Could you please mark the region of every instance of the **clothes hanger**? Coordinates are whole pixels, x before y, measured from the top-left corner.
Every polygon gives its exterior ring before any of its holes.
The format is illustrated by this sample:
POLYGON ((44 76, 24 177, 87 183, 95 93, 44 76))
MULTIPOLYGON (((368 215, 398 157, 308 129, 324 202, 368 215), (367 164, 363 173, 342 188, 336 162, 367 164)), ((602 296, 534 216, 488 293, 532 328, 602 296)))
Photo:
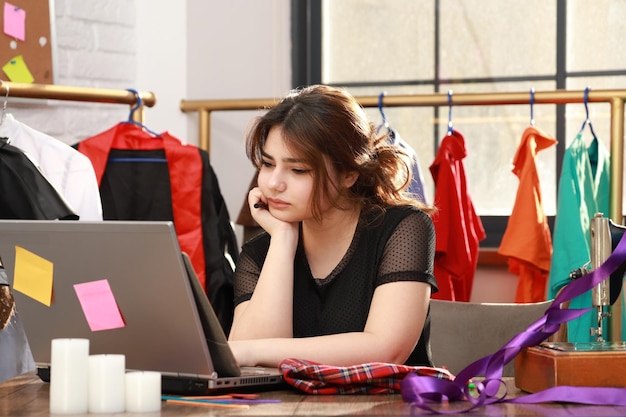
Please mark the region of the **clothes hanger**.
POLYGON ((377 135, 383 127, 387 130, 388 137, 388 141, 395 144, 396 138, 396 134, 394 130, 390 126, 388 122, 387 117, 383 109, 383 98, 388 94, 385 92, 380 92, 378 99, 378 108, 382 118, 382 121, 376 131, 377 135))
POLYGON ((453 93, 451 89, 449 91, 448 89, 448 94, 447 98, 449 109, 448 122, 447 135, 452 135, 454 130, 453 128, 452 117, 452 97, 453 93))
POLYGON ((381 123, 378 127, 376 133, 379 133, 380 131, 383 127, 387 129, 389 132, 389 123, 388 123, 386 115, 383 109, 383 99, 384 97, 387 93, 383 91, 379 94, 378 99, 378 109, 380 113, 382 118, 382 122, 381 123))
POLYGON ((584 108, 585 106, 586 117, 583 123, 579 132, 579 135, 583 133, 584 129, 586 126, 588 124, 594 140, 597 140, 597 137, 593 128, 589 115, 588 102, 588 97, 590 88, 588 85, 585 89, 583 98, 584 108))
POLYGON ((2 125, 4 121, 8 102, 9 94, 10 89, 8 84, 2 83, 0 80, 0 84, 4 85, 5 89, 6 89, 4 102, 3 105, 2 109, 2 113, 0 117, 0 125, 2 125))
MULTIPOLYGON (((137 90, 131 89, 126 90, 134 93, 137 99, 135 106, 132 107, 129 114, 128 120, 122 123, 127 123, 135 125, 139 127, 152 135, 156 137, 161 137, 161 135, 147 128, 144 124, 134 120, 133 118, 134 114, 137 109, 141 108, 143 104, 143 100, 137 90)), ((163 163, 168 163, 166 158, 138 157, 110 157, 107 162, 134 162, 132 163, 140 162, 163 163)))
POLYGON ((535 125, 534 112, 535 91, 535 90, 534 87, 530 89, 530 126, 534 126, 535 125))
POLYGON ((132 92, 137 98, 135 106, 131 108, 128 119, 125 123, 133 124, 138 126, 147 132, 154 136, 159 137, 161 135, 153 131, 146 127, 143 123, 136 121, 133 117, 136 111, 143 106, 143 100, 137 90, 131 89, 127 89, 127 91, 132 92))

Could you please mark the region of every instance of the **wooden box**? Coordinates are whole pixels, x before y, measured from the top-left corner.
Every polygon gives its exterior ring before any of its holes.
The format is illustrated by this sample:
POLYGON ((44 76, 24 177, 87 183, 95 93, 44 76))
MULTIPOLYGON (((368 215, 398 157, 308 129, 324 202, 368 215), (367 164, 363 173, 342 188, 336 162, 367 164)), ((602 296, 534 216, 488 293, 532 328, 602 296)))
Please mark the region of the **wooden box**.
POLYGON ((519 389, 532 393, 556 386, 622 387, 626 387, 626 350, 619 347, 614 350, 609 349, 601 350, 583 350, 579 351, 569 348, 560 350, 557 343, 524 348, 516 357, 514 361, 515 377, 515 384, 519 389))

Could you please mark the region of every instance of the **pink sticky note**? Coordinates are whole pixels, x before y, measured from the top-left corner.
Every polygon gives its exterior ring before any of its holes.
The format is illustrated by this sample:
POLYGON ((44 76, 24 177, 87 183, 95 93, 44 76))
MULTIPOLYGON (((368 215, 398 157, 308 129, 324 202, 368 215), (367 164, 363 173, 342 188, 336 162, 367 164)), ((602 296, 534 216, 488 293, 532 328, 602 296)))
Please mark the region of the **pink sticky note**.
POLYGON ((106 330, 124 327, 125 323, 117 303, 107 280, 92 281, 73 285, 88 323, 92 331, 97 331, 106 330))
POLYGON ((9 3, 5 3, 4 8, 4 33, 9 36, 23 41, 25 40, 25 24, 26 14, 25 10, 18 7, 14 5, 9 3))

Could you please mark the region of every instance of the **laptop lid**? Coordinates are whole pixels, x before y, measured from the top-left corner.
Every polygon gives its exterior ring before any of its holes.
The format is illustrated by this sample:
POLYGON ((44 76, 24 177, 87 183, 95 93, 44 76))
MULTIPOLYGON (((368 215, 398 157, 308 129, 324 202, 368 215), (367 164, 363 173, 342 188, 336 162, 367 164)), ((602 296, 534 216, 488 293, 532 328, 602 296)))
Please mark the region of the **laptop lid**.
POLYGON ((186 253, 182 253, 183 260, 194 300, 199 311, 199 315, 215 370, 219 376, 241 376, 241 370, 231 349, 228 344, 227 338, 216 314, 210 303, 208 298, 198 279, 190 259, 186 253))
POLYGON ((125 355, 127 369, 152 370, 167 374, 215 378, 214 368, 179 247, 173 224, 169 222, 105 221, 101 222, 61 221, 0 220, 0 259, 5 268, 10 284, 14 287, 14 274, 16 261, 23 265, 32 260, 23 253, 33 254, 52 263, 52 299, 49 306, 14 288, 15 303, 26 332, 35 362, 39 364, 50 364, 51 340, 55 338, 86 338, 90 340, 90 354, 119 353, 125 355), (124 327, 92 331, 74 286, 101 280, 107 280, 124 322, 124 327))

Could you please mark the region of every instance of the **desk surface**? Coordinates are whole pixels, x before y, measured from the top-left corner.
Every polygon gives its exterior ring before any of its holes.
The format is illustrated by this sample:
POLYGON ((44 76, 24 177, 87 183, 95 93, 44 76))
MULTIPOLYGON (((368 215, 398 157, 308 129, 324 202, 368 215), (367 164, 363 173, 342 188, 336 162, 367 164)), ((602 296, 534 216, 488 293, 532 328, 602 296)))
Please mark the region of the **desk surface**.
MULTIPOLYGON (((286 390, 261 393, 262 398, 281 399, 280 403, 251 405, 249 409, 224 409, 177 405, 163 403, 161 413, 118 413, 116 417, 130 416, 139 417, 196 416, 219 415, 264 416, 333 416, 346 415, 357 416, 362 415, 373 416, 432 415, 420 409, 414 408, 404 402, 399 395, 350 395, 322 396, 308 395, 295 390, 286 390)), ((0 416, 49 416, 49 384, 43 382, 32 372, 0 384, 0 416)), ((485 416, 588 416, 592 417, 607 416, 626 416, 626 407, 598 406, 584 406, 572 404, 552 404, 529 405, 497 404, 483 407, 464 415, 468 417, 485 416)), ((468 403, 461 402, 440 406, 449 410, 466 408, 468 403)), ((513 380, 505 378, 510 390, 515 390, 513 380)), ((512 395, 522 395, 519 391, 512 395)), ((92 417, 99 414, 87 414, 92 417)))

